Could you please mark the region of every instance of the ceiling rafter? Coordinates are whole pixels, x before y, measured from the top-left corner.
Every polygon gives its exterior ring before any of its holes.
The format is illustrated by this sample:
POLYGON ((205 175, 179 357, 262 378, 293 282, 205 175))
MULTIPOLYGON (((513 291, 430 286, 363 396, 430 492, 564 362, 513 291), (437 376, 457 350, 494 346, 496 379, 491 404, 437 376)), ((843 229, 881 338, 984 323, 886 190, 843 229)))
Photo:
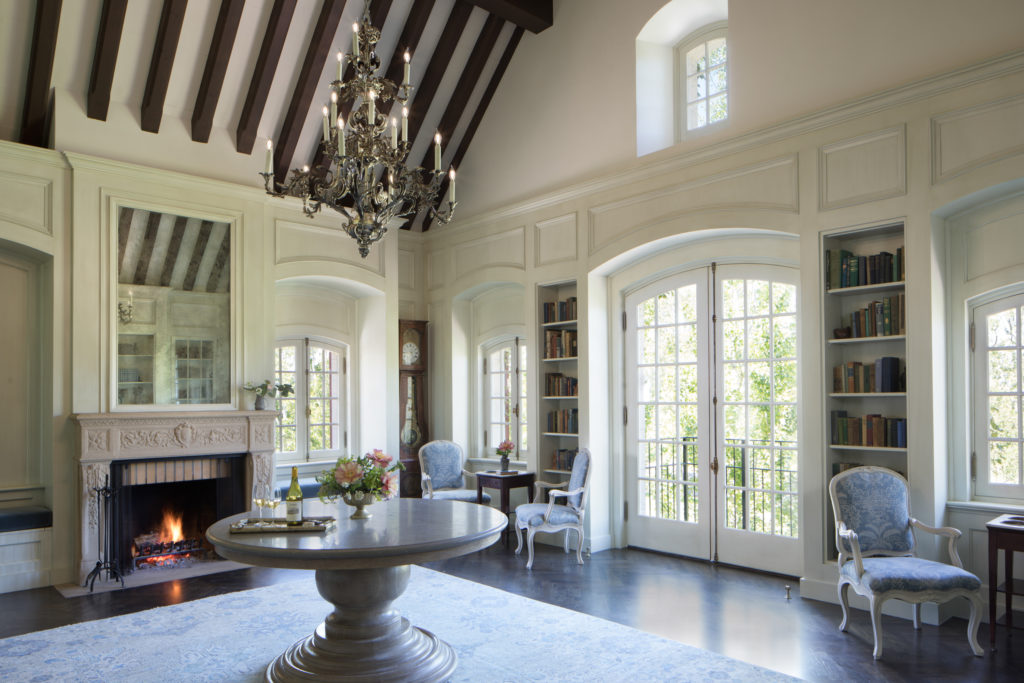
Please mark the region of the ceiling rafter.
POLYGON ((20 139, 23 144, 44 147, 48 146, 50 129, 51 80, 62 4, 62 0, 37 0, 26 90, 22 113, 20 139))
POLYGON ((266 105, 269 92, 296 5, 296 0, 275 0, 272 9, 236 131, 236 151, 243 154, 251 154, 254 145, 257 129, 266 105))
POLYGON ((141 108, 141 129, 148 132, 158 133, 162 117, 163 109, 178 42, 182 27, 187 4, 187 0, 164 0, 141 108))
MULTIPOLYGON (((513 32, 484 92, 468 125, 452 160, 452 167, 460 166, 478 127, 523 35, 524 27, 518 26, 513 32)), ((438 196, 443 197, 447 196, 449 180, 445 178, 438 196)), ((427 216, 423 223, 422 231, 428 231, 432 220, 427 216)))
MULTIPOLYGON (((471 95, 474 90, 499 36, 504 22, 500 17, 490 13, 479 34, 450 100, 443 114, 438 127, 443 139, 452 140, 456 128, 471 95)), ((419 167, 425 168, 432 153, 432 148, 428 145, 419 167)), ((403 225, 403 229, 410 229, 415 218, 415 215, 403 225)))
POLYGON ((287 174, 305 121, 331 46, 338 28, 345 4, 344 0, 324 0, 323 4, 308 47, 274 150, 274 162, 276 181, 283 182, 287 174))
MULTIPOLYGON (((382 30, 393 0, 372 0, 370 12, 372 25, 382 30)), ((315 154, 309 168, 316 170, 321 173, 326 171, 328 160, 321 145, 317 142, 315 154)), ((343 119, 347 119, 351 105, 351 101, 346 100, 341 103, 340 115, 343 119)), ((344 68, 343 81, 349 80, 353 74, 353 67, 349 64, 344 68)), ((432 0, 416 0, 417 6, 422 5, 426 6, 426 15, 429 15, 432 0)), ((409 16, 412 17, 412 13, 416 11, 415 6, 409 16)), ((408 26, 408 19, 406 25, 408 26)))
POLYGON ((104 0, 94 53, 92 67, 87 95, 86 113, 89 118, 105 120, 108 112, 111 90, 127 6, 127 0, 104 0))
POLYGON ((244 0, 222 0, 200 86, 197 95, 191 122, 191 136, 193 141, 206 143, 209 139, 215 113, 237 32, 239 21, 244 5, 244 0))
POLYGON ((462 0, 470 3, 520 27, 535 33, 539 33, 553 25, 553 0, 462 0))
POLYGON ((408 126, 410 143, 414 143, 449 63, 466 25, 473 8, 470 4, 463 2, 456 2, 449 16, 420 84, 413 92, 413 98, 410 109, 408 126))

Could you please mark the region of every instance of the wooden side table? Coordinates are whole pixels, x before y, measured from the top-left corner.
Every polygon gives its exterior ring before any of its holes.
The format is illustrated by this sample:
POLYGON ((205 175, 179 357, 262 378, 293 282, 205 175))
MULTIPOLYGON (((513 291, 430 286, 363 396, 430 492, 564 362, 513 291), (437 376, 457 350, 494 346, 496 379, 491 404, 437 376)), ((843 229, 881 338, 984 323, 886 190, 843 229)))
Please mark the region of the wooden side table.
MULTIPOLYGON (((500 491, 499 510, 507 516, 510 512, 509 491, 514 488, 523 487, 527 488, 528 501, 532 503, 534 495, 534 485, 536 476, 534 472, 512 472, 485 471, 474 473, 477 480, 477 502, 483 504, 482 491, 484 487, 500 491)), ((503 532, 505 544, 508 548, 510 535, 508 527, 503 532)))
POLYGON ((988 546, 990 634, 990 646, 995 649, 996 613, 997 592, 1001 592, 1005 594, 1006 624, 1007 628, 1013 628, 1012 595, 1024 595, 1024 581, 1015 581, 1013 577, 1013 555, 1015 551, 1024 552, 1024 515, 1003 515, 986 523, 988 534, 988 546), (1004 584, 997 586, 997 561, 999 548, 1004 551, 1004 584))

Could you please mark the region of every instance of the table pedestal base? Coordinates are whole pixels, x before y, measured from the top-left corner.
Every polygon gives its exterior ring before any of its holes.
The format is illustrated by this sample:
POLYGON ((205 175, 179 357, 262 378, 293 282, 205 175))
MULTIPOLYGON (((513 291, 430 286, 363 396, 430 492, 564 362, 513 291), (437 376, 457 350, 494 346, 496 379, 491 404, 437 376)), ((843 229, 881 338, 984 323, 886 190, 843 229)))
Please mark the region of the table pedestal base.
POLYGON ((316 570, 316 582, 319 593, 336 608, 317 628, 312 635, 297 642, 270 664, 266 672, 266 681, 283 682, 318 680, 335 681, 441 681, 449 679, 456 666, 457 658, 453 648, 430 632, 415 627, 390 606, 404 591, 411 575, 409 564, 389 568, 342 570, 316 570))

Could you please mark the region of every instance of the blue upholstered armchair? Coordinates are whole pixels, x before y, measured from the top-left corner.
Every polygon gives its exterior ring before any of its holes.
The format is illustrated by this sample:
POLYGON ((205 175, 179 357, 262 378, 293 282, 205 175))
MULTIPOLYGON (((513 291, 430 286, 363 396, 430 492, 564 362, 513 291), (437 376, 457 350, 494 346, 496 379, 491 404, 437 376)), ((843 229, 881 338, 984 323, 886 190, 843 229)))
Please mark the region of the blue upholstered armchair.
POLYGON ((517 506, 515 523, 518 545, 515 553, 520 555, 523 545, 522 531, 527 531, 528 561, 526 567, 531 570, 534 558, 534 535, 539 532, 555 533, 565 530, 564 545, 564 552, 569 553, 569 531, 575 531, 577 536, 577 562, 582 565, 583 526, 588 495, 591 470, 591 457, 588 449, 580 449, 573 461, 571 475, 567 483, 555 484, 540 481, 535 483, 536 492, 535 499, 542 499, 542 491, 548 491, 549 503, 531 503, 517 506), (558 498, 565 498, 565 505, 555 505, 558 498), (565 486, 569 490, 557 490, 565 486))
MULTIPOLYGON (((464 469, 464 455, 462 447, 452 441, 434 440, 425 444, 419 449, 418 456, 421 472, 422 498, 433 499, 457 500, 477 503, 477 491, 465 488, 465 477, 473 474, 464 469)), ((484 492, 482 498, 484 503, 490 503, 490 496, 484 492)))
POLYGON ((967 634, 971 650, 978 656, 984 654, 977 641, 981 603, 979 578, 964 569, 956 548, 956 541, 962 532, 952 527, 933 528, 910 516, 907 480, 897 473, 883 467, 856 467, 836 475, 828 486, 835 517, 839 575, 838 592, 843 611, 840 631, 846 631, 849 610, 847 593, 849 587, 869 599, 874 635, 874 659, 880 658, 882 653, 881 608, 885 600, 895 598, 914 604, 914 627, 920 630, 920 605, 924 602, 944 602, 957 597, 966 597, 970 603, 970 617, 967 634), (917 529, 947 537, 951 565, 915 557, 915 533, 917 529))

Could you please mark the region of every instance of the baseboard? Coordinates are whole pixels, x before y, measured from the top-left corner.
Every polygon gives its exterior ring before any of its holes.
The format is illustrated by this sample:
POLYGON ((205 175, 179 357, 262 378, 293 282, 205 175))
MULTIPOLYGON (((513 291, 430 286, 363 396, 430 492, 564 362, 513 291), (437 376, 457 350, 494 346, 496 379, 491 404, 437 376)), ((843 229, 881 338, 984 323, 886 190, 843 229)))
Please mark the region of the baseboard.
MULTIPOLYGON (((922 624, 938 625, 953 617, 969 618, 969 601, 960 597, 941 604, 923 603, 921 610, 922 624)), ((814 579, 800 578, 800 597, 839 605, 837 581, 826 581, 814 579)), ((882 614, 910 620, 913 620, 913 605, 897 599, 892 599, 883 603, 882 614)), ((855 593, 851 588, 848 592, 850 608, 866 611, 870 610, 867 598, 855 593)), ((982 621, 988 622, 988 605, 986 597, 986 588, 982 588, 982 621)))
POLYGON ((12 592, 51 585, 52 541, 52 527, 31 529, 0 533, 0 593, 12 592))

